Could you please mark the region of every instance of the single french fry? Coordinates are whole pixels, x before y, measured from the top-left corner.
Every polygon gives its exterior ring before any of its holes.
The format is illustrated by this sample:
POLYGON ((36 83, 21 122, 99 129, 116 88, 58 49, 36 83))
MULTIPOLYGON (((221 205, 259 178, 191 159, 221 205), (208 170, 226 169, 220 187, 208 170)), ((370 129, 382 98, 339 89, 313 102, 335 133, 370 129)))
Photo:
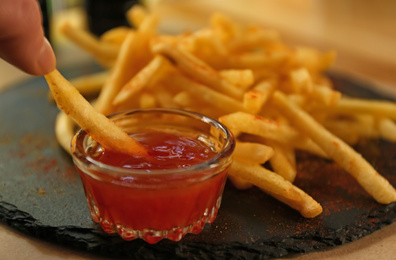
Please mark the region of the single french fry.
POLYGON ((378 123, 378 127, 379 133, 381 137, 392 142, 396 142, 396 123, 393 121, 387 118, 381 118, 378 123))
POLYGON ((113 106, 117 106, 129 100, 135 95, 142 90, 150 85, 155 83, 156 79, 160 78, 162 73, 167 68, 169 61, 160 55, 156 55, 152 60, 135 75, 124 85, 114 98, 113 102, 113 106))
POLYGON ((99 39, 100 41, 116 45, 121 46, 124 41, 125 40, 127 35, 132 29, 128 27, 124 26, 120 26, 111 29, 105 32, 101 35, 99 39))
POLYGON ((109 76, 109 71, 101 71, 99 72, 71 79, 70 82, 82 95, 94 95, 100 92, 101 89, 104 84, 109 76))
POLYGON ((111 72, 110 76, 103 88, 98 98, 96 109, 104 114, 109 114, 114 112, 115 108, 112 102, 123 86, 139 71, 148 63, 152 56, 149 50, 149 42, 155 33, 155 29, 158 22, 158 17, 154 14, 150 14, 142 23, 137 31, 130 31, 122 45, 114 67, 111 72))
POLYGON ((305 47, 301 47, 296 47, 292 53, 292 55, 288 57, 288 67, 294 68, 299 67, 304 67, 308 69, 313 75, 321 72, 328 68, 333 64, 336 57, 336 51, 331 51, 323 53, 313 48, 305 47))
POLYGON ((300 212, 305 218, 313 218, 320 214, 323 210, 319 203, 303 191, 279 175, 257 164, 250 164, 234 160, 230 168, 229 175, 241 178, 250 183, 260 188, 275 198, 279 200, 300 212))
POLYGON ((396 103, 388 101, 373 100, 369 100, 353 98, 348 98, 344 97, 339 100, 336 106, 327 108, 325 107, 317 108, 324 110, 329 113, 346 114, 354 114, 358 113, 365 114, 370 114, 374 115, 378 117, 387 117, 393 120, 396 120, 396 103))
POLYGON ((210 23, 213 29, 219 36, 224 42, 228 41, 241 34, 241 30, 242 30, 241 26, 222 13, 214 13, 210 18, 210 23))
POLYGON ((241 69, 248 68, 252 69, 267 68, 273 68, 271 69, 277 68, 281 65, 287 60, 288 56, 287 52, 276 51, 266 50, 268 51, 254 52, 244 53, 240 54, 230 55, 223 60, 227 67, 237 69, 241 69))
POLYGON ((243 95, 242 90, 238 89, 236 86, 231 84, 226 80, 221 77, 220 74, 204 62, 181 48, 163 42, 156 44, 152 47, 153 52, 164 55, 168 57, 176 63, 177 67, 191 77, 212 88, 217 91, 228 95, 236 99, 240 99, 243 95))
POLYGON ((198 83, 183 75, 179 73, 171 73, 163 80, 169 85, 174 86, 180 89, 189 93, 196 98, 212 104, 215 107, 227 113, 238 111, 246 111, 242 103, 224 94, 215 91, 203 85, 198 83))
POLYGON ((190 53, 207 64, 208 65, 217 70, 221 70, 223 67, 222 57, 227 55, 224 45, 221 40, 219 35, 217 35, 215 31, 209 28, 204 28, 187 35, 184 35, 176 41, 172 41, 172 43, 178 45, 182 49, 190 53))
MULTIPOLYGON (((310 139, 305 137, 301 138, 291 142, 284 143, 290 146, 294 149, 308 152, 317 156, 328 159, 328 157, 326 153, 315 143, 310 139)), ((273 140, 282 143, 278 140, 262 137, 264 136, 252 135, 243 135, 241 134, 239 139, 242 141, 247 142, 255 142, 259 143, 264 144, 268 143, 268 140, 273 140)))
POLYGON ((234 152, 234 157, 238 159, 240 161, 244 161, 252 163, 263 164, 269 160, 274 155, 274 151, 272 147, 263 144, 257 143, 245 142, 241 142, 237 141, 236 144, 234 152))
POLYGON ((62 111, 60 111, 56 117, 55 124, 55 135, 58 142, 63 149, 70 154, 71 154, 71 142, 73 137, 75 133, 75 126, 76 126, 73 120, 62 111))
POLYGON ((268 44, 275 43, 280 41, 280 37, 279 32, 271 29, 268 29, 255 26, 257 27, 250 27, 246 29, 242 32, 244 37, 234 37, 228 45, 228 50, 233 53, 250 51, 255 49, 262 48, 268 44))
POLYGON ((102 67, 106 70, 110 70, 109 71, 113 68, 116 61, 116 59, 105 58, 101 57, 96 57, 96 62, 102 67))
POLYGON ((69 23, 64 23, 60 28, 61 32, 69 39, 86 51, 91 54, 95 57, 111 59, 116 59, 120 49, 118 45, 112 44, 105 42, 101 42, 97 37, 90 33, 79 28, 74 27, 69 23))
POLYGON ((262 80, 257 83, 252 90, 245 92, 243 99, 243 104, 246 108, 247 110, 253 114, 256 114, 260 112, 265 104, 269 100, 276 88, 276 84, 274 80, 270 79, 265 79, 267 80, 262 80))
POLYGON ((179 108, 178 104, 175 102, 174 101, 172 93, 169 92, 167 88, 161 85, 162 86, 157 86, 157 87, 153 93, 153 94, 155 97, 159 106, 169 108, 179 108))
POLYGON ((290 87, 292 88, 292 92, 297 93, 311 93, 313 90, 313 81, 311 76, 309 72, 306 68, 298 68, 300 69, 295 69, 290 71, 289 73, 290 87))
POLYGON ((232 183, 235 187, 236 188, 240 190, 245 190, 253 187, 254 185, 251 183, 244 180, 244 179, 237 176, 231 175, 229 175, 228 178, 232 183))
POLYGON ((139 28, 148 14, 146 8, 141 5, 134 5, 127 11, 126 16, 128 22, 132 27, 139 28))
MULTIPOLYGON (((83 96, 91 96, 95 95, 99 93, 102 87, 109 76, 109 72, 107 71, 101 71, 96 73, 95 73, 78 77, 71 79, 70 82, 83 96)), ((53 100, 52 94, 50 90, 49 91, 48 96, 49 100, 53 100)))
POLYGON ((381 136, 377 128, 377 122, 373 116, 360 114, 361 115, 354 115, 347 118, 339 118, 323 120, 322 125, 337 136, 338 136, 343 140, 350 144, 354 144, 359 140, 363 138, 375 138, 381 136))
POLYGON ((173 98, 173 101, 182 107, 191 107, 195 103, 193 97, 186 91, 180 91, 180 92, 176 94, 173 98))
POLYGON ((144 92, 140 95, 139 103, 139 107, 142 108, 151 108, 156 107, 156 99, 154 95, 150 93, 144 92))
POLYGON ((323 120, 322 125, 332 133, 343 140, 344 141, 349 144, 352 145, 356 144, 360 139, 359 130, 354 122, 352 122, 349 120, 323 120))
POLYGON ((293 123, 295 127, 309 136, 336 162, 356 179, 363 188, 379 203, 387 204, 396 201, 396 191, 392 185, 382 176, 358 153, 343 141, 328 131, 308 114, 297 106, 290 102, 288 100, 286 96, 280 92, 275 92, 273 98, 274 105, 293 123))
POLYGON ((325 105, 325 106, 332 107, 336 105, 337 105, 341 98, 341 92, 335 90, 323 85, 317 85, 315 84, 311 93, 310 94, 310 100, 317 103, 321 103, 325 105))
POLYGON ((87 131, 93 139, 100 143, 105 149, 109 149, 136 156, 146 156, 147 154, 146 149, 134 139, 115 125, 112 121, 102 114, 96 111, 88 101, 56 70, 45 75, 48 85, 52 92, 57 105, 83 129, 87 131))
POLYGON ((282 176, 284 179, 293 183, 297 174, 295 152, 293 147, 277 142, 268 140, 266 141, 269 146, 273 148, 274 152, 273 156, 270 158, 270 162, 271 166, 275 172, 282 176))
MULTIPOLYGON (((202 113, 205 111, 209 111, 214 110, 211 104, 204 101, 196 98, 186 91, 182 91, 178 92, 174 92, 176 93, 173 97, 173 101, 182 108, 187 109, 187 108, 191 108, 190 110, 202 113)), ((206 115, 213 115, 213 113, 210 113, 206 115)), ((218 118, 216 117, 212 116, 214 118, 218 118)))
POLYGON ((120 54, 117 59, 113 69, 111 71, 110 75, 102 89, 98 98, 98 100, 95 106, 98 111, 104 114, 110 114, 114 112, 114 109, 112 105, 113 100, 120 90, 129 79, 136 73, 137 69, 129 69, 130 67, 134 68, 135 59, 132 58, 137 51, 137 47, 134 47, 138 40, 135 32, 130 31, 127 36, 121 47, 120 54))
POLYGON ((247 69, 241 70, 233 70, 229 69, 231 70, 223 70, 219 71, 220 76, 224 79, 228 81, 233 85, 243 90, 246 90, 251 87, 251 86, 254 82, 254 76, 252 70, 247 69))
POLYGON ((243 112, 236 112, 234 113, 225 115, 220 117, 219 120, 221 122, 231 129, 234 129, 238 131, 259 136, 272 140, 275 140, 280 142, 289 143, 297 142, 299 140, 304 139, 304 137, 296 131, 288 126, 271 119, 243 112))
POLYGON ((266 97, 266 93, 260 91, 256 89, 252 89, 254 90, 247 91, 244 95, 243 100, 243 104, 246 109, 251 113, 254 114, 258 114, 261 110, 264 104, 266 97))

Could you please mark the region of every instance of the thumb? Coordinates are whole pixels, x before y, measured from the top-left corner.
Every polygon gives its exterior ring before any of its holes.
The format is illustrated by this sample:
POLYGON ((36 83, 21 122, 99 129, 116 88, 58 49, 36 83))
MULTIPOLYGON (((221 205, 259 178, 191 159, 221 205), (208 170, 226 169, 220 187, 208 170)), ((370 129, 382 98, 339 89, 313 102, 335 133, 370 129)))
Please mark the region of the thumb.
POLYGON ((0 9, 0 57, 22 70, 33 75, 43 75, 55 69, 56 64, 54 52, 48 41, 44 36, 44 32, 42 26, 42 21, 40 8, 36 0, 2 0, 2 5, 0 9))

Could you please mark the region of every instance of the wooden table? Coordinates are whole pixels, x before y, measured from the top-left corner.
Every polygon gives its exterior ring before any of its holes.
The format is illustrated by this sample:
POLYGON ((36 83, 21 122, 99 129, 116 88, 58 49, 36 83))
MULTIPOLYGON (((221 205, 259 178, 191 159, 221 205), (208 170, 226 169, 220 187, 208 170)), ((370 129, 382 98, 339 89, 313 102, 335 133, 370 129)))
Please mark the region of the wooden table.
MULTIPOLYGON (((279 30, 284 39, 291 43, 316 47, 323 50, 334 49, 338 51, 338 59, 333 69, 371 83, 377 90, 396 97, 396 18, 395 14, 396 6, 396 1, 340 0, 325 1, 305 0, 219 0, 215 1, 205 0, 173 0, 158 4, 155 8, 159 11, 163 19, 162 27, 168 30, 171 28, 176 31, 189 28, 197 28, 207 23, 207 19, 213 11, 221 11, 242 22, 248 22, 265 25, 279 30)), ((298 259, 394 259, 396 255, 396 223, 354 242, 328 250, 294 257, 298 259)), ((92 256, 43 242, 19 233, 0 223, 0 259, 99 259, 92 256)), ((0 60, 0 90, 31 77, 0 60)), ((58 63, 62 62, 62 58, 58 56, 58 63)))

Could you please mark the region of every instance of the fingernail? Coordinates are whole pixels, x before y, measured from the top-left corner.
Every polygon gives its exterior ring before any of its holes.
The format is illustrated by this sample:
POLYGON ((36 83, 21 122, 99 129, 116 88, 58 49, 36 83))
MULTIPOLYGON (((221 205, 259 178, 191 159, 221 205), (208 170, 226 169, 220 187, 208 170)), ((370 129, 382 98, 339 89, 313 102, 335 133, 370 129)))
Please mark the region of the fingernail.
POLYGON ((42 74, 46 74, 54 70, 56 66, 56 61, 54 52, 50 44, 46 38, 45 38, 42 45, 37 62, 39 72, 37 73, 42 74))

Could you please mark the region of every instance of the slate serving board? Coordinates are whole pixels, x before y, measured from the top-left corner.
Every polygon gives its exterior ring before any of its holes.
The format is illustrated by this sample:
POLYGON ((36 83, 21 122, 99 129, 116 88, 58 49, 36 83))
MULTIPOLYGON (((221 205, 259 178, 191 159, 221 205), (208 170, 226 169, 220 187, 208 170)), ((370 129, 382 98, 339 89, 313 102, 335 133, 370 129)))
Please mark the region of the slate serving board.
MULTIPOLYGON (((58 145, 54 135, 54 121, 58 110, 55 105, 47 100, 47 86, 44 79, 39 77, 11 88, 0 94, 0 221, 20 231, 32 236, 74 249, 110 257, 128 257, 136 259, 172 259, 188 257, 198 259, 225 259, 268 258, 278 257, 299 253, 304 253, 335 246, 359 239, 395 221, 396 217, 396 203, 385 205, 378 204, 345 172, 334 163, 305 153, 298 153, 298 176, 295 183, 322 204, 324 212, 314 219, 304 219, 299 213, 280 203, 255 188, 245 191, 240 191, 227 184, 224 193, 223 202, 216 220, 212 225, 207 225, 199 235, 188 235, 179 243, 164 240, 154 245, 150 245, 140 240, 125 242, 117 236, 104 234, 98 225, 92 222, 88 209, 80 180, 72 164, 71 158, 58 145)), ((396 185, 396 159, 396 145, 382 140, 374 140, 361 143, 355 147, 367 159, 394 185, 396 185)), ((337 88, 349 95, 370 98, 383 98, 362 84, 333 73, 331 76, 337 88)), ((94 65, 86 64, 61 71, 68 78, 91 72, 97 69, 94 65)))

